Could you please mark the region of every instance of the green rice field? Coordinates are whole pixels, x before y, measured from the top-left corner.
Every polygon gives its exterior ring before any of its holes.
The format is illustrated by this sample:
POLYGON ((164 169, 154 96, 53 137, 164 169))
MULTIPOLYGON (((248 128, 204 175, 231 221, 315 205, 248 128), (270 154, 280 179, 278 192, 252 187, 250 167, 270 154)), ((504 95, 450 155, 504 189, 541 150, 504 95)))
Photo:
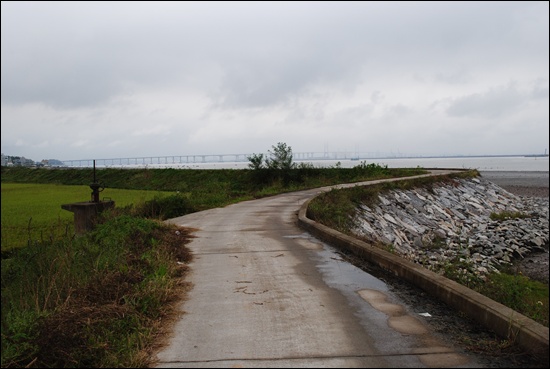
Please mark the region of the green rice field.
MULTIPOLYGON (((74 214, 61 208, 61 204, 90 201, 91 197, 91 190, 89 186, 79 185, 1 183, 1 251, 7 251, 14 248, 25 246, 30 242, 58 237, 74 233, 74 214)), ((101 200, 114 200, 116 208, 147 201, 155 197, 160 197, 172 194, 172 192, 161 191, 114 189, 107 188, 99 194, 101 200)))

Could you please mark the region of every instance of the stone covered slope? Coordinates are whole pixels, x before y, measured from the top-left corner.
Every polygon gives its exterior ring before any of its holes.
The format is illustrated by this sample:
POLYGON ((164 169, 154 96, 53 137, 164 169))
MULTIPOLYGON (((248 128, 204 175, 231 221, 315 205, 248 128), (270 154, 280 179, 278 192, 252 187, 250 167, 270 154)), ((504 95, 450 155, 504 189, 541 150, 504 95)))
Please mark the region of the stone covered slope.
POLYGON ((549 199, 519 197, 482 178, 469 179, 455 179, 453 184, 435 185, 431 188, 417 188, 410 190, 394 190, 379 195, 380 202, 373 208, 363 205, 357 209, 353 233, 357 236, 390 245, 395 253, 406 259, 423 265, 430 270, 438 271, 449 263, 464 265, 464 274, 472 274, 482 277, 488 273, 534 254, 544 254, 548 269, 549 219, 549 199), (504 211, 524 213, 530 217, 495 221, 490 219, 491 213, 500 213, 504 211))

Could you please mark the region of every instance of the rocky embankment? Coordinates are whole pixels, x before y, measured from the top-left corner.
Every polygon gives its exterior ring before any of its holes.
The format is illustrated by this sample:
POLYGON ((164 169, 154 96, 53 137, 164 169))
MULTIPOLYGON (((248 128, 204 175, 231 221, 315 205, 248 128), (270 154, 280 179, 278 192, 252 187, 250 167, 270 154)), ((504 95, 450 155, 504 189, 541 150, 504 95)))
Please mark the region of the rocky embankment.
POLYGON ((423 265, 430 270, 439 271, 450 263, 462 266, 464 275, 475 275, 482 278, 488 273, 499 270, 504 266, 514 265, 531 278, 548 284, 549 214, 549 203, 548 198, 517 196, 490 181, 480 177, 469 179, 456 179, 453 184, 407 190, 393 190, 379 196, 380 202, 373 208, 364 205, 359 208, 356 215, 356 227, 352 230, 357 236, 390 245, 395 253, 409 260, 423 265), (500 214, 504 212, 522 215, 503 220, 491 220, 491 214, 500 214))

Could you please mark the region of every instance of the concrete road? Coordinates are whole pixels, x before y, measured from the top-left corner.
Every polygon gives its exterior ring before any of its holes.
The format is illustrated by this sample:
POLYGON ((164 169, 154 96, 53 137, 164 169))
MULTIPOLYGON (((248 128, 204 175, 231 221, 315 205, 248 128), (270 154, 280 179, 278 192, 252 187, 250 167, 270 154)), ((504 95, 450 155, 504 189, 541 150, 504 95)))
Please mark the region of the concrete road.
POLYGON ((281 195, 209 210, 169 220, 179 225, 196 228, 195 239, 188 245, 195 256, 188 279, 194 286, 181 306, 184 313, 176 325, 168 346, 157 354, 156 367, 184 368, 203 367, 420 367, 480 367, 478 363, 457 352, 433 335, 412 308, 399 301, 381 281, 343 261, 332 248, 307 234, 296 225, 297 211, 304 202, 314 195, 331 188, 325 188, 281 195))

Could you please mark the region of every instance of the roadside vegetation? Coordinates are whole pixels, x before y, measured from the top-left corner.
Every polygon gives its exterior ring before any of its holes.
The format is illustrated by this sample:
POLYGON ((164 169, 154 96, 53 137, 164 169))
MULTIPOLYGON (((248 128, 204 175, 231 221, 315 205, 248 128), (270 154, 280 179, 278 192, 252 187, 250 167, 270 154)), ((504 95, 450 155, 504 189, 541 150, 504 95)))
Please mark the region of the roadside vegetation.
POLYGON ((122 211, 117 213, 109 211, 105 213, 95 229, 82 237, 67 237, 54 241, 32 242, 2 261, 2 367, 106 367, 145 367, 149 364, 153 350, 161 335, 164 321, 172 316, 175 305, 188 289, 183 279, 191 256, 185 246, 191 236, 187 230, 122 211))
POLYGON ((210 208, 279 193, 344 183, 423 174, 424 169, 390 169, 379 165, 362 163, 355 168, 317 168, 307 165, 293 165, 290 146, 278 144, 268 158, 262 158, 260 167, 246 170, 132 169, 99 169, 97 176, 107 187, 101 195, 115 201, 116 207, 101 214, 94 230, 76 238, 71 222, 73 214, 60 208, 61 204, 90 200, 91 169, 1 168, 2 192, 2 292, 1 331, 2 367, 150 367, 152 356, 175 315, 175 304, 183 298, 188 287, 184 278, 191 256, 185 245, 193 238, 192 230, 176 227, 163 220, 210 208), (290 166, 274 167, 276 160, 289 159, 290 166))
MULTIPOLYGON (((510 267, 489 275, 487 280, 483 280, 473 273, 465 275, 464 270, 470 269, 463 262, 456 260, 445 265, 441 270, 437 271, 446 277, 464 285, 522 314, 547 327, 549 323, 549 286, 543 283, 531 280, 510 267)), ((439 185, 449 181, 454 177, 464 178, 478 176, 478 172, 473 170, 443 177, 435 180, 431 178, 420 178, 365 187, 361 186, 343 189, 334 189, 324 193, 314 199, 309 203, 307 217, 341 232, 353 236, 351 232, 353 215, 358 205, 363 204, 374 206, 378 200, 378 193, 395 189, 408 189, 422 186, 427 187, 439 185)), ((502 212, 490 214, 492 220, 502 220, 510 218, 526 217, 526 215, 519 213, 502 212)), ((375 245, 392 253, 391 245, 375 245)))

